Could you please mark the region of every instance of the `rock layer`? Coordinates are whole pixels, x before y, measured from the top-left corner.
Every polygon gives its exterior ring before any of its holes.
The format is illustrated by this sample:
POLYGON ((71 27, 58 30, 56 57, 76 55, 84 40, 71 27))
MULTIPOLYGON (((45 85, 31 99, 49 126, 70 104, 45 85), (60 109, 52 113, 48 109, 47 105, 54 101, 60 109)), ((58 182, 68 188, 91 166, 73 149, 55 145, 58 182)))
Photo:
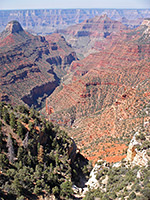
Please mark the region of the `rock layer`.
POLYGON ((23 26, 26 29, 30 30, 39 34, 46 34, 51 33, 57 30, 58 29, 66 27, 75 24, 83 22, 84 20, 92 18, 99 15, 107 14, 111 19, 115 20, 119 20, 128 26, 133 27, 137 26, 141 23, 143 18, 150 17, 150 10, 148 9, 48 9, 36 10, 30 9, 32 10, 1 10, 0 13, 0 30, 2 31, 5 27, 9 21, 16 20, 20 22, 23 26))
POLYGON ((150 44, 149 33, 145 31, 148 29, 148 25, 141 25, 139 28, 112 34, 100 43, 102 50, 96 53, 91 54, 87 57, 80 61, 73 62, 70 69, 70 75, 65 76, 63 82, 59 88, 57 88, 47 101, 47 106, 50 106, 54 112, 48 115, 49 119, 63 125, 71 126, 71 133, 73 134, 85 155, 91 160, 96 159, 101 155, 111 162, 115 160, 117 161, 126 156, 124 152, 128 145, 127 138, 132 136, 133 133, 142 125, 143 121, 149 120, 149 102, 150 70, 150 63, 149 59, 150 55, 150 44))
POLYGON ((113 33, 116 33, 120 31, 125 30, 128 28, 120 22, 112 20, 105 14, 101 16, 97 16, 91 19, 86 20, 79 24, 72 26, 71 26, 64 30, 60 30, 56 32, 63 34, 66 39, 72 46, 76 51, 80 57, 82 56, 84 57, 88 55, 92 52, 99 51, 100 49, 97 45, 98 42, 101 42, 106 38, 113 33))
POLYGON ((15 104, 23 102, 27 103, 29 106, 34 105, 37 107, 41 106, 45 98, 53 92, 53 91, 59 84, 61 77, 66 74, 66 70, 69 66, 72 61, 77 59, 75 52, 72 49, 66 42, 64 38, 58 34, 53 35, 45 37, 38 36, 34 36, 23 30, 20 24, 15 21, 13 21, 8 24, 6 28, 0 35, 0 75, 1 77, 0 82, 1 86, 0 91, 1 95, 1 100, 7 100, 15 104), (8 99, 4 98, 8 95, 8 99))

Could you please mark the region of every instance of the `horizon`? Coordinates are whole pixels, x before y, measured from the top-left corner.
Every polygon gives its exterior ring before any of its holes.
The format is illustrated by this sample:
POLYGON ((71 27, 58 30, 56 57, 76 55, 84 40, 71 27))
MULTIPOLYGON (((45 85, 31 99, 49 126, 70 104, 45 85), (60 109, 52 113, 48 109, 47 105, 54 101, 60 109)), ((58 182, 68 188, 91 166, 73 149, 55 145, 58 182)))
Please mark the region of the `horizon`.
POLYGON ((105 10, 103 9, 111 10, 115 10, 113 9, 118 10, 150 10, 150 8, 138 8, 134 7, 136 8, 22 8, 18 9, 20 8, 16 9, 0 9, 0 11, 16 11, 23 10, 21 11, 26 10, 91 10, 89 9, 94 10, 105 10))
POLYGON ((100 0, 76 0, 77 1, 71 0, 63 0, 65 1, 58 0, 52 1, 54 0, 31 0, 33 1, 28 0, 24 1, 16 0, 1 0, 0 5, 0 10, 27 10, 52 9, 150 9, 150 4, 149 0, 121 0, 123 1, 117 0, 104 0, 106 1, 100 0))

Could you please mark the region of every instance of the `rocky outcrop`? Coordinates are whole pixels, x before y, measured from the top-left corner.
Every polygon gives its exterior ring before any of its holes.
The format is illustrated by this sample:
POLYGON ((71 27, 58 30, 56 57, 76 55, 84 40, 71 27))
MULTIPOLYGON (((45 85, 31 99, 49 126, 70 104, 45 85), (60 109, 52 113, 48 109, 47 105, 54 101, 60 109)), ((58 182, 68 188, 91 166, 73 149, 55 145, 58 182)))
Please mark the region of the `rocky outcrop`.
MULTIPOLYGON (((59 84, 61 77, 65 75, 69 66, 73 60, 77 60, 76 54, 62 36, 58 34, 51 35, 46 37, 36 36, 30 34, 23 30, 19 22, 15 21, 11 21, 6 28, 0 35, 0 82, 1 86, 0 93, 5 93, 9 97, 8 101, 14 104, 23 102, 29 105, 29 106, 33 105, 36 107, 40 107, 44 102, 46 97, 50 95, 59 84)), ((1 96, 1 100, 5 99, 1 96)))
POLYGON ((149 119, 149 112, 148 108, 149 104, 149 79, 150 75, 149 60, 150 53, 148 50, 150 47, 150 42, 143 35, 147 27, 142 25, 138 29, 127 31, 122 31, 122 33, 112 35, 106 39, 104 44, 102 40, 102 47, 105 43, 105 48, 97 53, 92 54, 80 61, 73 62, 70 69, 71 74, 64 77, 62 84, 53 93, 47 100, 47 105, 53 108, 54 112, 48 115, 49 119, 60 124, 71 128, 71 132, 78 141, 77 145, 81 147, 82 153, 90 159, 95 161, 99 156, 103 156, 106 160, 111 162, 120 160, 126 156, 125 153, 128 143, 126 138, 131 138, 133 133, 132 130, 137 131, 144 121, 149 119))
POLYGON ((103 40, 113 33, 115 33, 121 30, 125 30, 128 28, 125 26, 120 22, 112 20, 105 14, 101 16, 95 16, 94 18, 83 21, 81 24, 76 24, 78 25, 71 26, 64 30, 60 30, 56 32, 58 32, 64 35, 64 36, 67 40, 72 46, 80 56, 80 58, 82 54, 84 57, 88 55, 92 52, 99 50, 95 44, 99 43, 98 42, 103 40))
POLYGON ((142 23, 142 25, 147 27, 145 31, 144 30, 144 34, 148 37, 148 41, 150 37, 150 18, 147 19, 145 19, 142 23))
POLYGON ((150 18, 148 18, 144 20, 141 25, 144 25, 150 27, 150 18))
POLYGON ((12 21, 8 23, 5 29, 1 34, 0 32, 0 39, 2 40, 8 36, 8 35, 17 33, 24 32, 24 31, 19 22, 17 21, 12 21))
POLYGON ((138 135, 138 133, 139 132, 135 133, 130 143, 127 151, 127 155, 126 160, 132 162, 133 162, 134 159, 137 154, 137 146, 142 144, 140 143, 138 143, 136 139, 136 135, 138 135))
POLYGON ((14 33, 18 33, 22 31, 23 31, 23 29, 18 21, 12 21, 8 23, 6 27, 5 31, 9 33, 8 34, 14 33))
POLYGON ((90 177, 88 181, 87 181, 85 185, 87 186, 87 188, 84 188, 84 192, 82 193, 85 193, 86 192, 88 187, 90 188, 91 189, 95 189, 99 187, 100 186, 98 180, 96 178, 97 173, 101 170, 102 170, 102 166, 100 165, 99 164, 100 160, 98 161, 97 162, 90 173, 90 176, 88 177, 90 177))
MULTIPOLYGON (((127 154, 126 161, 129 161, 134 167, 134 165, 145 166, 145 167, 148 166, 148 162, 150 161, 149 152, 150 144, 150 140, 149 133, 144 131, 141 133, 141 130, 140 133, 138 132, 135 133, 129 145, 129 147, 127 151, 127 154), (142 136, 140 135, 142 134, 142 136)), ((147 127, 147 128, 150 127, 150 125, 148 122, 147 127)))

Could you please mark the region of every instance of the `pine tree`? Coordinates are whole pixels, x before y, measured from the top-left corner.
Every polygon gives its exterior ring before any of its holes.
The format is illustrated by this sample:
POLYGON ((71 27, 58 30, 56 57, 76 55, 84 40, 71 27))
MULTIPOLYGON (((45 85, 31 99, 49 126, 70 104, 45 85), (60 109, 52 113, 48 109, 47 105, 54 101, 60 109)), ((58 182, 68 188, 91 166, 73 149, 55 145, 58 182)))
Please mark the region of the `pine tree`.
POLYGON ((0 102, 0 118, 2 118, 3 112, 3 104, 4 103, 0 102))
POLYGON ((8 158, 10 163, 13 163, 14 161, 14 150, 12 140, 10 135, 9 133, 7 141, 8 153, 8 158))
POLYGON ((23 139, 25 134, 26 134, 26 129, 20 121, 19 119, 17 122, 17 133, 21 138, 22 139, 23 139))
POLYGON ((2 129, 2 122, 0 120, 0 132, 2 129))
POLYGON ((14 129, 15 129, 16 123, 16 119, 14 113, 10 113, 10 126, 14 129))
POLYGON ((3 135, 1 131, 0 132, 0 154, 3 148, 3 135))
POLYGON ((0 154, 0 170, 4 170, 3 169, 5 165, 3 157, 4 157, 4 154, 0 154))
POLYGON ((67 182, 63 182, 60 186, 61 190, 60 194, 61 196, 66 198, 67 200, 70 196, 71 198, 72 193, 73 195, 72 185, 70 181, 65 181, 67 182))
POLYGON ((8 111, 8 110, 5 106, 3 109, 3 118, 6 123, 9 124, 10 118, 8 111))

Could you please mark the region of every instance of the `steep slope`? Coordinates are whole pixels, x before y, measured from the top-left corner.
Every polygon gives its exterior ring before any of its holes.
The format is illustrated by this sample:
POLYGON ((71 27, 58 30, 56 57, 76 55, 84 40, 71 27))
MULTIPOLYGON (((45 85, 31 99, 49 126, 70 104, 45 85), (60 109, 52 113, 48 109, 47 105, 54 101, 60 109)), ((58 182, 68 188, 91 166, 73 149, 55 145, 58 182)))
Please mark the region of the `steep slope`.
POLYGON ((90 178, 86 184, 87 187, 85 187, 80 195, 84 196, 83 200, 94 199, 111 199, 115 200, 124 199, 138 199, 145 200, 143 199, 150 200, 150 186, 149 188, 150 180, 149 178, 150 174, 150 132, 149 134, 150 123, 147 123, 140 127, 134 135, 129 145, 127 153, 127 157, 120 162, 113 164, 108 163, 101 160, 98 161, 92 170, 90 174, 90 178))
POLYGON ((77 24, 83 22, 84 20, 92 18, 99 15, 107 14, 110 18, 114 20, 118 20, 122 22, 128 26, 135 27, 139 26, 141 23, 143 18, 150 17, 150 9, 40 9, 36 10, 32 9, 30 10, 0 10, 0 31, 2 31, 5 27, 9 21, 15 20, 20 21, 20 22, 25 29, 38 34, 49 34, 57 30, 57 29, 61 29, 71 25, 77 24))
POLYGON ((58 34, 53 35, 45 37, 38 36, 34 36, 24 31, 21 26, 17 21, 11 21, 7 26, 5 30, 0 34, 0 78, 0 100, 10 101, 14 104, 15 103, 19 103, 22 101, 30 106, 34 105, 37 107, 41 107, 42 102, 45 98, 47 96, 51 94, 55 88, 59 85, 60 79, 66 72, 66 68, 70 65, 72 61, 77 59, 76 55, 73 51, 71 47, 66 42, 64 38, 58 34))
MULTIPOLYGON (((149 20, 145 20, 139 28, 132 30, 110 35, 105 41, 100 44, 103 50, 92 54, 80 61, 72 63, 70 71, 71 75, 64 77, 64 81, 47 100, 46 109, 49 119, 61 124, 73 127, 71 134, 75 137, 86 156, 90 159, 96 159, 101 155, 108 157, 113 154, 117 156, 120 156, 126 148, 125 144, 129 144, 127 138, 131 136, 137 127, 141 126, 142 121, 149 120, 149 102, 150 98, 149 93, 150 79, 150 53, 149 20), (114 142, 112 145, 112 138, 114 142)), ((116 161, 122 158, 122 157, 116 157, 116 161)), ((110 161, 114 160, 110 158, 106 159, 110 161)))
POLYGON ((82 179, 86 179, 89 173, 88 160, 83 157, 77 150, 76 145, 72 138, 68 137, 67 133, 54 126, 51 122, 48 122, 40 116, 38 112, 32 109, 29 110, 28 108, 22 105, 17 106, 14 108, 10 105, 0 102, 0 197, 4 199, 44 199, 50 198, 65 199, 74 199, 72 188, 73 181, 76 185, 75 175, 73 175, 78 173, 78 180, 82 174, 82 179), (86 171, 83 169, 86 168, 86 171))
POLYGON ((79 55, 80 57, 84 57, 88 55, 92 52, 99 50, 100 49, 95 48, 97 43, 102 41, 111 34, 114 33, 127 29, 127 27, 120 22, 112 20, 105 14, 101 16, 97 16, 91 19, 86 20, 80 24, 68 27, 67 29, 58 31, 56 32, 63 34, 67 41, 69 42, 79 55))

